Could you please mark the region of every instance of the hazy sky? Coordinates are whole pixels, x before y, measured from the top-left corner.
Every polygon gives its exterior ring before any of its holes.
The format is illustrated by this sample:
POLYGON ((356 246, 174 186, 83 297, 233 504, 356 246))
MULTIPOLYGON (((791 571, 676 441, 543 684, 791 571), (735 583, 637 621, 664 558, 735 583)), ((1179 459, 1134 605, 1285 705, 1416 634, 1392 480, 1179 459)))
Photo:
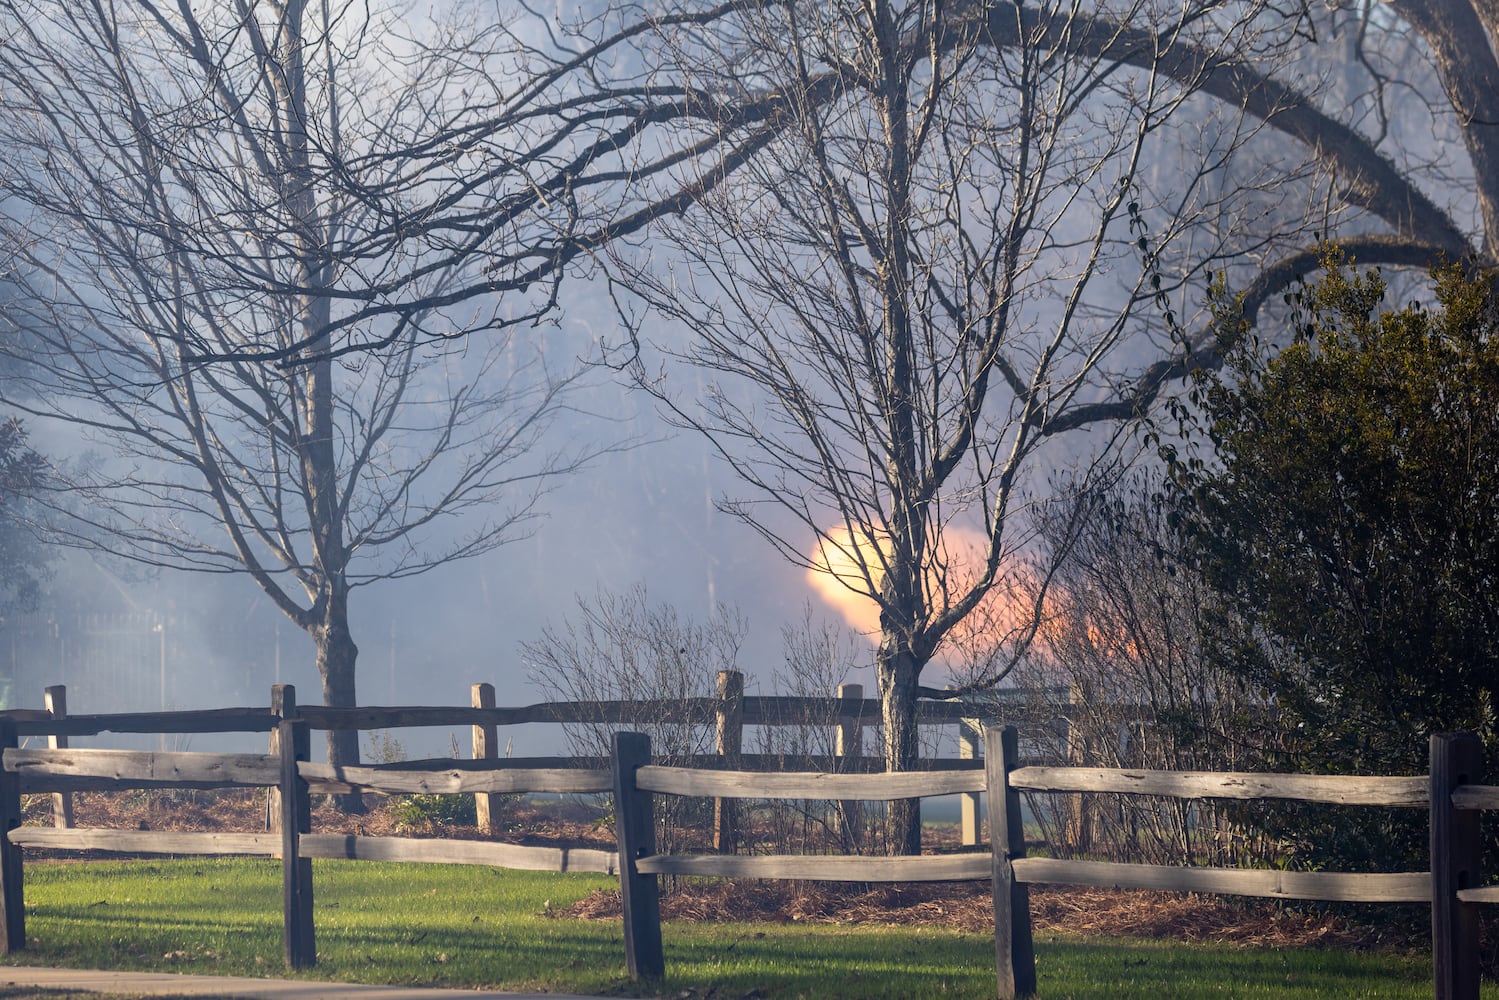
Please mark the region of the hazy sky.
MULTIPOLYGON (((576 599, 644 584, 653 603, 671 603, 683 616, 702 621, 719 602, 739 611, 749 626, 740 661, 753 692, 771 693, 771 676, 781 656, 781 628, 801 618, 805 605, 835 621, 843 621, 801 571, 785 562, 749 528, 715 510, 712 502, 738 486, 701 437, 666 426, 648 399, 600 376, 576 398, 587 416, 570 416, 556 428, 559 438, 586 434, 598 440, 636 438, 639 444, 601 457, 580 473, 557 482, 526 535, 482 557, 446 565, 420 577, 360 587, 351 598, 354 638, 360 646, 358 698, 364 704, 466 704, 472 682, 494 682, 499 703, 515 705, 544 700, 528 680, 519 646, 576 613, 576 599)), ((129 677, 103 682, 73 659, 81 642, 39 648, 22 667, 21 705, 39 706, 44 685, 68 681, 72 711, 147 710, 164 699, 169 707, 185 708, 264 703, 277 680, 296 684, 303 702, 320 700, 311 641, 275 610, 249 577, 166 572, 147 580, 120 579, 83 562, 57 579, 45 610, 124 611, 172 618, 166 652, 167 687, 160 690, 161 637, 144 634, 149 625, 125 625, 117 658, 134 664, 129 677)), ((517 755, 557 750, 555 734, 518 732, 517 755)), ((596 315, 591 323, 541 328, 531 336, 576 337, 580 325, 596 333, 611 318, 596 315)), ((41 432, 37 443, 54 455, 80 446, 67 436, 41 432)), ((449 737, 428 732, 414 741, 441 741, 423 752, 444 752, 449 737)))

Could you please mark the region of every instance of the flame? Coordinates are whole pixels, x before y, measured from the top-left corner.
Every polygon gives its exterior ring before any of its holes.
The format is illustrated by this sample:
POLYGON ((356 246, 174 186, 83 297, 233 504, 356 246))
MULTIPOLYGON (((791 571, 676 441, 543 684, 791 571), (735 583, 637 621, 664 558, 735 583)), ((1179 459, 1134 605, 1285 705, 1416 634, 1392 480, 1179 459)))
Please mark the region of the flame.
MULTIPOLYGON (((880 640, 879 603, 867 595, 871 584, 877 589, 881 582, 881 568, 885 563, 879 536, 838 527, 821 537, 813 551, 806 575, 807 582, 826 606, 837 612, 848 626, 876 643, 880 640)), ((952 524, 945 526, 937 541, 952 592, 959 592, 977 577, 987 541, 983 533, 952 524)), ((996 642, 1030 617, 1033 611, 1024 586, 1013 583, 994 585, 974 617, 994 627, 996 642)), ((941 593, 936 567, 929 568, 928 593, 941 593)))
MULTIPOLYGON (((866 595, 871 585, 879 588, 884 561, 878 535, 841 528, 827 532, 813 549, 805 579, 824 605, 836 612, 847 625, 877 645, 880 640, 879 603, 866 595)), ((937 658, 950 668, 960 669, 964 659, 977 660, 1026 635, 1036 613, 1035 602, 1041 579, 1023 562, 1017 562, 994 584, 973 614, 953 631, 937 658)), ((1083 642, 1099 654, 1124 662, 1139 661, 1142 651, 1124 623, 1101 615, 1096 603, 1053 580, 1049 583, 1036 642, 1054 653, 1083 642)), ((954 595, 973 583, 979 572, 987 540, 981 532, 948 524, 937 541, 954 595)), ((940 594, 934 570, 929 570, 929 594, 940 594)))
POLYGON ((880 584, 882 557, 879 546, 868 535, 851 533, 844 527, 819 538, 811 559, 811 566, 807 571, 807 581, 819 598, 839 615, 850 628, 878 643, 880 628, 878 603, 863 592, 869 587, 860 564, 867 566, 875 586, 880 584))

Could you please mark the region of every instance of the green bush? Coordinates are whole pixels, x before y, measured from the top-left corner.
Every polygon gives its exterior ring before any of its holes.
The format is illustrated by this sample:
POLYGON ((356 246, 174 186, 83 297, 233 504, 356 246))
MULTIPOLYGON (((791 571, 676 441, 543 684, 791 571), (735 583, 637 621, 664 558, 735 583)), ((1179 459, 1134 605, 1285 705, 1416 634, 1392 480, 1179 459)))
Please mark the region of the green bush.
POLYGON ((477 821, 475 801, 473 796, 468 794, 452 793, 415 795, 404 797, 393 805, 391 811, 400 827, 447 826, 452 825, 474 825, 477 821))

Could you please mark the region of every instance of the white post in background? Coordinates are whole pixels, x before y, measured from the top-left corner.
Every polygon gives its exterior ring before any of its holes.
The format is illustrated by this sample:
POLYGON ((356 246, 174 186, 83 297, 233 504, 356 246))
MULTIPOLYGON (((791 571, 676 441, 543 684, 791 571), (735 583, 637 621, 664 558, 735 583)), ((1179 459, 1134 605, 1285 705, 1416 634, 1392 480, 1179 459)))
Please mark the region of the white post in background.
MULTIPOLYGON (((68 792, 53 793, 53 820, 55 828, 70 829, 74 824, 74 810, 72 794, 68 792)), ((44 706, 54 719, 67 718, 66 685, 54 685, 46 688, 44 692, 44 706)), ((48 736, 49 749, 68 749, 68 736, 53 734, 48 736)))
MULTIPOLYGON (((966 846, 979 845, 981 832, 980 792, 960 793, 960 821, 961 843, 966 846)), ((969 718, 959 720, 959 759, 964 760, 980 759, 980 749, 983 738, 983 730, 980 720, 969 718)))

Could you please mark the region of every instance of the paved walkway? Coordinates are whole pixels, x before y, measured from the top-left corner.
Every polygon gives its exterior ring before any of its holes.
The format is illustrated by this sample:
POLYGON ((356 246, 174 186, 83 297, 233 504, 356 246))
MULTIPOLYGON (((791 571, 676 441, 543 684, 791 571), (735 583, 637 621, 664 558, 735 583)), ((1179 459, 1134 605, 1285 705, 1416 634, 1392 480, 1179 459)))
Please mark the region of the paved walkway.
POLYGON ((244 1000, 374 1000, 455 1000, 459 998, 504 998, 508 1000, 587 1000, 591 998, 566 995, 382 986, 292 980, 79 970, 41 967, 0 966, 0 988, 33 987, 106 993, 165 996, 240 998, 244 1000))

